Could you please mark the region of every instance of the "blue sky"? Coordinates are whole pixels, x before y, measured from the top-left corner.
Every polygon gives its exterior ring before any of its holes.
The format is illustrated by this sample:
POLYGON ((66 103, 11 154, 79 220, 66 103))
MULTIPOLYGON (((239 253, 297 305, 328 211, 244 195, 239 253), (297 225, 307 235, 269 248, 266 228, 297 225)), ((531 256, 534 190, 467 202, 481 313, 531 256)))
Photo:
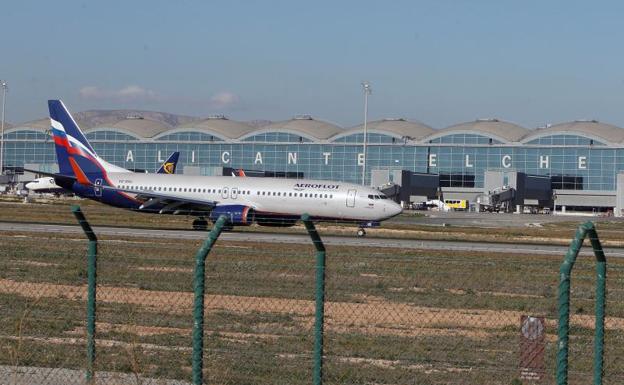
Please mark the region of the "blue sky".
POLYGON ((200 116, 221 113, 238 120, 262 119, 279 120, 305 113, 346 126, 358 124, 363 120, 362 79, 372 82, 369 118, 404 117, 439 127, 483 117, 497 117, 531 127, 548 123, 580 119, 596 119, 624 126, 624 98, 623 3, 615 1, 591 2, 553 1, 213 1, 22 1, 3 3, 0 39, 0 77, 9 81, 7 121, 19 122, 47 116, 46 99, 61 97, 72 110, 134 108, 200 116))

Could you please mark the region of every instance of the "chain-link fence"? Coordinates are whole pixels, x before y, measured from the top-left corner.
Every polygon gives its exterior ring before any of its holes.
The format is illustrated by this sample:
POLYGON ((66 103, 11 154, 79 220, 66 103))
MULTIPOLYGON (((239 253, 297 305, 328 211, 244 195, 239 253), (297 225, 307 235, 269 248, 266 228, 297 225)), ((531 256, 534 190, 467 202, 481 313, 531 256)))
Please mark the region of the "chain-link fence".
MULTIPOLYGON (((502 384, 555 383, 557 332, 557 287, 562 256, 548 256, 398 249, 386 244, 375 247, 329 247, 325 273, 323 384, 502 384)), ((310 384, 313 378, 316 265, 313 243, 291 244, 218 241, 206 260, 203 367, 206 384, 310 384)), ((186 384, 192 382, 193 282, 194 256, 200 242, 180 239, 121 237, 100 239, 97 272, 97 309, 95 375, 96 383, 127 384, 186 384)), ((86 243, 83 235, 73 233, 44 234, 0 233, 0 384, 84 384, 87 366, 86 300, 87 296, 86 243)), ((586 384, 592 381, 595 285, 595 262, 593 256, 581 256, 572 275, 569 383, 586 384)), ((624 384, 624 307, 619 300, 623 296, 624 266, 617 258, 608 259, 604 384, 624 384)))

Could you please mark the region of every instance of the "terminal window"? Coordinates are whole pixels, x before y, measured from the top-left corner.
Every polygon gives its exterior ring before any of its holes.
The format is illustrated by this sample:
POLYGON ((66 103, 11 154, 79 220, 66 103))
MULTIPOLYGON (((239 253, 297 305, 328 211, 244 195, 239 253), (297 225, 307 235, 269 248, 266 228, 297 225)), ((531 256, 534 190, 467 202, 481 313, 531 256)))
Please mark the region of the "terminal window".
POLYGON ((440 187, 475 187, 475 175, 465 174, 439 174, 439 183, 440 187))
POLYGON ((580 190, 583 190, 583 176, 574 176, 552 175, 551 178, 551 185, 552 189, 580 190))

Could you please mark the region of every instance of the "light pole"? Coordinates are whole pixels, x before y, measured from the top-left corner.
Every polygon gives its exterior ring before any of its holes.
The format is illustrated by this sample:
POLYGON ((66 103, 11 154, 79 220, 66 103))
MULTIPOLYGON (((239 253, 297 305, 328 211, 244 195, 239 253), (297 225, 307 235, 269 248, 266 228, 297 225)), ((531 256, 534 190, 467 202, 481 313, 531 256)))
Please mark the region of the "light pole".
POLYGON ((363 147, 363 156, 362 179, 362 185, 365 186, 366 171, 367 157, 366 159, 367 153, 367 126, 368 104, 368 96, 372 93, 372 89, 369 82, 365 81, 361 83, 364 93, 364 124, 363 147))
POLYGON ((2 113, 1 121, 0 136, 0 175, 4 175, 4 152, 3 154, 4 146, 4 128, 5 116, 6 94, 8 88, 6 81, 2 80, 1 82, 1 86, 3 90, 2 113))

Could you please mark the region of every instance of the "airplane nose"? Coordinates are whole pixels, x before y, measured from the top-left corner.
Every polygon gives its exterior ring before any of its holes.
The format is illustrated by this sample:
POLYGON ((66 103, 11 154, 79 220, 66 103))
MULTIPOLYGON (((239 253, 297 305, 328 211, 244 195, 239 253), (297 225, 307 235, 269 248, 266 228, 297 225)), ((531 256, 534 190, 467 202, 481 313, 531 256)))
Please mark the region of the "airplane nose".
POLYGON ((389 214, 389 217, 392 217, 397 215, 401 213, 402 211, 402 207, 398 204, 394 202, 388 202, 385 212, 389 214))
POLYGON ((400 214, 402 211, 402 207, 398 204, 394 203, 392 206, 392 210, 393 216, 396 215, 400 214))

